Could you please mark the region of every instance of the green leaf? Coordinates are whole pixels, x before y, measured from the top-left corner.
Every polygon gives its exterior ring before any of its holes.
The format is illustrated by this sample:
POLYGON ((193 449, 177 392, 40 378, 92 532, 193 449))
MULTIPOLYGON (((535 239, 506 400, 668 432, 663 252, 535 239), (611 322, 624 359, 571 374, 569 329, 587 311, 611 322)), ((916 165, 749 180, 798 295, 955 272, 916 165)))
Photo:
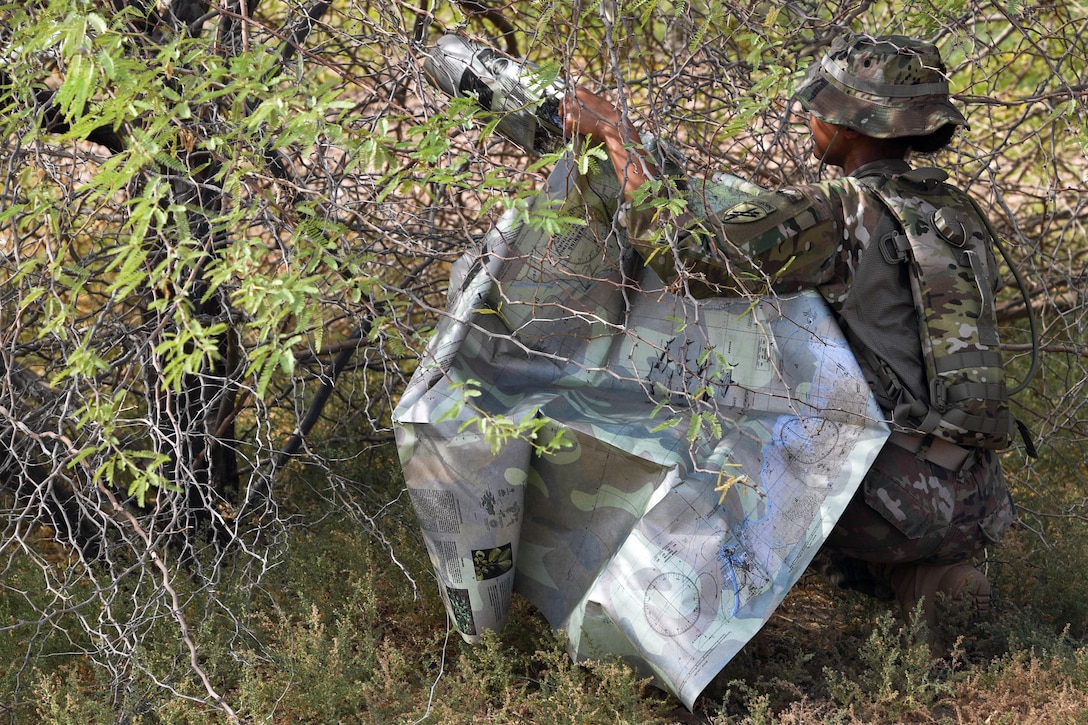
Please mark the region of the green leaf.
POLYGON ((55 98, 64 118, 69 121, 83 117, 85 107, 95 88, 97 69, 91 56, 81 50, 69 58, 64 81, 55 98))

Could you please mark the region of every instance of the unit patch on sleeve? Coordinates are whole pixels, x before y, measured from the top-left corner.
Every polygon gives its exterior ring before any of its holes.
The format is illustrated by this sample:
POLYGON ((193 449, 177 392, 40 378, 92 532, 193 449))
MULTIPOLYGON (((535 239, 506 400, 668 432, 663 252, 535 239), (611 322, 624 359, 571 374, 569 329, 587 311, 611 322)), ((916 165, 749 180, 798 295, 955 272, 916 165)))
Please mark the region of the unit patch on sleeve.
POLYGON ((723 223, 737 224, 756 222, 779 210, 774 204, 762 199, 752 199, 740 202, 721 213, 718 218, 723 223))

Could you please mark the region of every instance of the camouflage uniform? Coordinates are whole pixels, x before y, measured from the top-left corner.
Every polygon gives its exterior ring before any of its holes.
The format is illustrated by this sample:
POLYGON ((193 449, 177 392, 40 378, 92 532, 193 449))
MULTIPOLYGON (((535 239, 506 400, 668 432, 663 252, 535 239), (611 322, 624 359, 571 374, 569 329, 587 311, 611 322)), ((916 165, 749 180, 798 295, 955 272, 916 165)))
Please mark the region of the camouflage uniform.
MULTIPOLYGON (((675 279, 675 265, 684 266, 691 288, 705 288, 713 294, 790 292, 816 287, 834 309, 889 420, 896 401, 889 399, 866 349, 901 373, 900 382, 921 400, 929 401, 918 331, 918 318, 905 264, 887 264, 877 243, 899 224, 876 195, 859 180, 871 175, 899 175, 911 170, 906 161, 891 159, 862 166, 846 178, 767 192, 711 218, 680 218, 672 228, 681 230, 670 246, 676 253, 643 254, 666 279, 675 279), (882 334, 860 334, 877 328, 882 334)), ((887 444, 825 545, 826 553, 874 563, 951 563, 966 560, 997 540, 1015 517, 998 456, 991 450, 976 449, 959 471, 922 458, 903 445, 887 444)), ((950 102, 935 47, 906 38, 853 36, 836 42, 823 59, 812 68, 797 94, 805 109, 828 123, 847 126, 874 138, 924 136, 947 124, 967 125, 950 102)))

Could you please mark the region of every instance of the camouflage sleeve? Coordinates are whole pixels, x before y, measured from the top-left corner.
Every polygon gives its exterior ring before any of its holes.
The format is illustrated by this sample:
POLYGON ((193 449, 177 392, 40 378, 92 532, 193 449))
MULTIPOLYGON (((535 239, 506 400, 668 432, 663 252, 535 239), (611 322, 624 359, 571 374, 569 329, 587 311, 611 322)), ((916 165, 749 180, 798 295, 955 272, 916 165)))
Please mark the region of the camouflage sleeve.
POLYGON ((833 284, 849 285, 860 248, 858 229, 863 203, 856 185, 840 182, 825 182, 764 193, 721 210, 696 215, 688 209, 664 225, 643 216, 629 230, 646 262, 670 283, 681 277, 676 270, 682 268, 686 282, 704 285, 717 295, 763 294, 769 291, 790 292, 833 284))

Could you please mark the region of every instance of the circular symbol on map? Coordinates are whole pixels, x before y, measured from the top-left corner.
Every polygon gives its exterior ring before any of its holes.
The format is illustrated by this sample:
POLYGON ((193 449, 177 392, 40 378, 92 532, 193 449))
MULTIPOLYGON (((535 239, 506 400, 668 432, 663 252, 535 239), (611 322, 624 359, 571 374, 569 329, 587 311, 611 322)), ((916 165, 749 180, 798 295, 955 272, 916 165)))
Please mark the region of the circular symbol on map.
POLYGON ((674 637, 690 629, 700 617, 700 596, 698 586, 691 578, 678 573, 670 572, 658 575, 647 587, 643 609, 646 620, 653 629, 664 636, 674 637))
POLYGON ((821 461, 834 451, 838 443, 839 433, 837 424, 819 417, 810 416, 790 419, 781 426, 781 441, 790 457, 802 463, 811 464, 821 461))

